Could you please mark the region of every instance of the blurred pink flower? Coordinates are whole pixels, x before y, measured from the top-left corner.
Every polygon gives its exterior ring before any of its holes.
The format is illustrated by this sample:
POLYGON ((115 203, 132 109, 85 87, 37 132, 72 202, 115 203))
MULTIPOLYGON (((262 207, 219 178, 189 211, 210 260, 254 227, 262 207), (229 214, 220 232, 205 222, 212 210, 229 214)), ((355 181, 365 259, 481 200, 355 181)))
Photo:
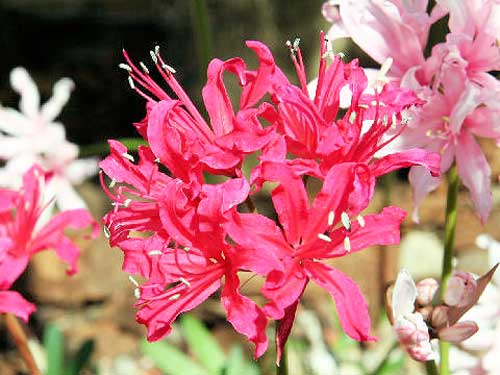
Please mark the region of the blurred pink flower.
POLYGON ((24 68, 18 67, 11 71, 10 78, 11 86, 21 97, 18 111, 14 109, 0 106, 0 159, 6 162, 5 166, 0 169, 0 186, 15 188, 21 187, 23 174, 34 164, 38 164, 53 176, 48 187, 55 199, 58 207, 62 210, 87 207, 84 202, 74 189, 72 185, 81 183, 87 178, 97 173, 97 161, 93 159, 78 159, 78 146, 66 140, 65 130, 62 124, 54 121, 68 100, 75 83, 66 77, 55 83, 52 97, 40 107, 40 95, 35 83, 24 68))
POLYGON ((54 216, 45 224, 40 221, 41 216, 47 205, 43 201, 46 183, 50 178, 39 166, 34 166, 23 175, 23 185, 19 192, 4 189, 0 190, 0 264, 0 293, 2 300, 0 307, 1 312, 12 312, 24 319, 34 310, 34 306, 23 300, 21 296, 14 292, 8 290, 25 269, 31 257, 38 252, 53 248, 59 258, 69 264, 68 274, 74 274, 77 270, 77 262, 79 255, 79 249, 69 237, 64 234, 64 230, 68 228, 83 229, 89 225, 93 227, 93 235, 97 234, 98 226, 87 211, 83 209, 64 211, 54 216))
MULTIPOLYGON (((455 161, 460 177, 469 191, 476 210, 482 222, 486 221, 492 206, 491 187, 491 170, 475 137, 491 138, 500 142, 500 107, 496 99, 500 90, 500 83, 488 72, 500 69, 500 51, 496 41, 500 31, 500 3, 494 0, 437 1, 430 14, 427 13, 428 0, 404 2, 397 0, 384 1, 372 0, 334 0, 327 3, 323 9, 328 19, 336 19, 329 33, 332 39, 349 36, 376 61, 382 64, 390 57, 393 61, 388 77, 404 86, 413 89, 419 97, 427 102, 423 107, 412 109, 408 115, 413 119, 392 146, 394 150, 404 150, 410 147, 419 147, 442 153, 441 173, 446 172, 455 161), (423 52, 427 44, 430 25, 449 12, 449 31, 445 42, 435 45, 429 58, 425 60, 423 52), (337 11, 341 21, 335 15, 337 11)), ((414 220, 418 221, 418 206, 426 195, 438 186, 441 177, 432 177, 424 167, 416 166, 411 169, 409 179, 414 191, 414 220)))

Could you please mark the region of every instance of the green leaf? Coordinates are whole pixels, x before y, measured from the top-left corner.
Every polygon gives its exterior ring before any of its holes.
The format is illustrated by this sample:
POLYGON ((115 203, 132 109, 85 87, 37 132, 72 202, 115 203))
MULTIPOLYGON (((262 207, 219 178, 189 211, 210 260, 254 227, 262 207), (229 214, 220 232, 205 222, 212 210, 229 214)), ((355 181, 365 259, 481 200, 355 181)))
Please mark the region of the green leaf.
POLYGON ((165 342, 148 343, 146 340, 141 343, 141 349, 144 354, 151 358, 157 367, 162 371, 169 375, 207 375, 208 371, 202 368, 182 352, 169 343, 165 342))
POLYGON ((224 375, 239 375, 243 374, 248 375, 259 375, 260 373, 258 366, 255 363, 248 360, 245 357, 241 346, 233 347, 229 354, 226 364, 224 375))
POLYGON ((219 375, 224 367, 226 359, 223 351, 214 337, 201 321, 186 313, 182 318, 180 322, 184 337, 187 342, 190 351, 200 362, 204 367, 208 369, 209 373, 215 375, 219 375))
POLYGON ((47 370, 46 375, 64 375, 64 338, 61 332, 57 326, 52 324, 47 326, 44 332, 43 339, 44 346, 46 350, 47 354, 47 370))
POLYGON ((80 347, 74 357, 72 357, 68 364, 66 375, 79 375, 81 370, 88 364, 91 356, 94 350, 95 345, 93 340, 85 340, 80 347))

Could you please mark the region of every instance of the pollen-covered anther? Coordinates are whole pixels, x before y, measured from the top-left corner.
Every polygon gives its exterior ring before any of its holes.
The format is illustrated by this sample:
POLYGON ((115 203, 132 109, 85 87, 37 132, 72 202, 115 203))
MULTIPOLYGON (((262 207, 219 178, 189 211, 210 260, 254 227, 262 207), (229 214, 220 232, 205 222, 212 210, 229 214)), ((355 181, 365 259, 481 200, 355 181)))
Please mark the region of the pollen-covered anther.
POLYGON ((162 68, 167 71, 173 74, 177 73, 176 72, 176 70, 171 66, 167 64, 162 64, 162 68))
POLYGON ((334 211, 330 211, 328 215, 328 226, 332 226, 334 222, 335 216, 335 215, 334 211))
POLYGON ((351 250, 351 245, 349 237, 346 236, 344 239, 344 247, 346 251, 346 252, 350 252, 351 250))
POLYGON ((153 161, 156 163, 160 163, 161 162, 160 158, 157 158, 153 161))
POLYGON ((185 252, 189 252, 190 251, 190 247, 186 247, 188 246, 182 248, 185 252))
POLYGON ((154 47, 154 51, 155 55, 156 55, 158 56, 160 52, 160 47, 161 46, 157 45, 154 47))
POLYGON ((109 184, 109 188, 113 188, 116 184, 116 180, 114 179, 113 178, 109 184))
POLYGON ((213 258, 209 258, 210 262, 215 263, 213 264, 217 264, 218 263, 217 259, 213 258))
POLYGON ((293 49, 296 50, 299 48, 300 42, 300 38, 295 38, 294 42, 293 43, 293 49))
POLYGON ((129 207, 131 202, 132 202, 132 199, 128 198, 124 201, 123 205, 126 209, 127 208, 129 207))
POLYGON ((135 160, 133 156, 125 152, 121 154, 122 156, 123 157, 131 161, 131 162, 135 162, 135 160))
POLYGON ((176 294, 175 294, 168 298, 170 300, 175 300, 179 299, 181 295, 178 293, 176 294))
POLYGON ((150 53, 151 58, 156 65, 158 62, 158 58, 156 54, 152 51, 149 51, 150 53))
POLYGON ((190 282, 186 279, 182 277, 179 280, 180 282, 184 284, 188 287, 192 286, 191 285, 190 282))
POLYGON ((322 233, 318 233, 318 238, 322 240, 327 242, 331 242, 332 241, 330 237, 322 233))
POLYGON ((349 116, 349 122, 352 124, 354 124, 355 121, 357 116, 357 113, 353 111, 349 116))
POLYGON ((128 278, 131 283, 136 287, 139 287, 139 284, 132 275, 129 275, 128 278))
POLYGON ((129 65, 124 63, 120 63, 118 66, 119 68, 124 70, 128 72, 132 72, 132 68, 129 65))
POLYGON ((338 54, 341 59, 343 60, 345 57, 346 56, 345 53, 341 52, 338 53, 338 54))
POLYGON ((135 85, 133 80, 131 76, 129 76, 128 79, 129 87, 130 85, 131 89, 135 90, 135 85))
POLYGON ((361 227, 365 227, 365 221, 363 217, 364 216, 358 215, 357 218, 357 220, 359 224, 361 227))
POLYGON ((220 255, 223 260, 227 259, 226 258, 223 251, 221 251, 220 255))
POLYGON ((145 64, 141 61, 139 63, 145 74, 149 74, 150 73, 149 70, 145 64))
POLYGON ((135 288, 134 291, 134 295, 136 299, 139 299, 141 296, 141 292, 139 288, 135 288))
POLYGON ((351 230, 351 222, 347 213, 346 212, 342 212, 341 215, 341 221, 346 230, 349 231, 351 230))
POLYGON ((152 250, 148 252, 149 257, 150 256, 153 256, 162 255, 162 251, 158 250, 152 250))

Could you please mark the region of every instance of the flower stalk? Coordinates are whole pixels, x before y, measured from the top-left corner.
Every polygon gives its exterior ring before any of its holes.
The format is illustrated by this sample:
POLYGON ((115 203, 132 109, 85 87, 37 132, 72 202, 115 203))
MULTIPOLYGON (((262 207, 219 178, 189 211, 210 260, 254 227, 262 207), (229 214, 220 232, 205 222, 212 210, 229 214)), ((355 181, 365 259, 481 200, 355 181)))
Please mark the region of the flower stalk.
MULTIPOLYGON (((440 299, 443 300, 447 289, 447 282, 451 275, 453 267, 452 264, 454 252, 453 251, 455 235, 457 211, 458 196, 460 181, 457 171, 456 165, 454 164, 449 171, 447 175, 448 184, 447 201, 445 222, 444 247, 441 280, 440 299)), ((449 355, 450 343, 440 340, 439 344, 440 350, 440 375, 446 375, 450 374, 449 365, 449 355)))
POLYGON ((27 338, 20 324, 15 315, 9 313, 5 315, 6 326, 22 358, 25 363, 30 374, 35 375, 42 375, 39 369, 29 348, 27 338))

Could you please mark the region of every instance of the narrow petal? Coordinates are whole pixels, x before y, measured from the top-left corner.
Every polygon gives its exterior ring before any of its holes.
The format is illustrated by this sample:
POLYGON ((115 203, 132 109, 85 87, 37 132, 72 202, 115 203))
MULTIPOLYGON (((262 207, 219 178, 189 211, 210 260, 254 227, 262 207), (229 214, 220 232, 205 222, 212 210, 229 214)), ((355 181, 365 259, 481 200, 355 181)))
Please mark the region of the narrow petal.
POLYGON ((412 167, 417 165, 425 167, 430 171, 431 175, 435 177, 439 176, 440 172, 441 157, 440 157, 439 153, 431 152, 421 149, 414 149, 390 154, 372 163, 370 166, 372 173, 377 177, 402 168, 412 167))
POLYGON ((299 301, 297 298, 296 302, 286 308, 284 316, 279 322, 276 334, 276 362, 279 367, 282 357, 283 351, 291 331, 295 318, 296 312, 298 305, 299 301))
POLYGON ((470 133, 463 131, 458 138, 458 148, 459 152, 456 153, 456 160, 458 173, 464 184, 469 190, 475 208, 482 222, 485 223, 488 217, 492 207, 491 178, 491 170, 485 157, 481 149, 470 133))
POLYGON ((74 83, 71 79, 67 78, 63 78, 54 84, 53 90, 53 94, 51 98, 43 105, 40 112, 42 117, 45 121, 50 122, 54 120, 60 113, 62 109, 69 99, 71 93, 74 88, 74 83))
POLYGON ((18 293, 14 291, 0 291, 0 313, 9 313, 13 314, 17 316, 26 322, 28 321, 29 317, 36 309, 35 305, 27 301, 18 293))
POLYGON ((13 89, 21 95, 19 107, 22 113, 24 114, 32 120, 36 119, 38 115, 40 103, 40 97, 38 89, 35 83, 27 71, 21 67, 17 67, 12 70, 10 74, 10 82, 13 89))
POLYGON ((439 184, 441 180, 440 177, 432 177, 432 176, 427 168, 419 166, 415 166, 410 169, 409 177, 409 181, 412 187, 413 193, 413 210, 412 217, 413 221, 418 223, 419 219, 418 210, 421 203, 426 196, 431 192, 436 189, 439 184))
POLYGON ((340 322, 346 334, 352 338, 359 341, 375 341, 375 337, 370 336, 370 332, 371 326, 367 303, 357 285, 348 277, 339 271, 319 262, 308 261, 304 261, 304 268, 308 276, 320 286, 329 292, 334 299, 340 322))
POLYGON ((268 341, 266 333, 267 319, 261 309, 250 299, 240 294, 239 290, 240 284, 237 275, 233 273, 226 273, 224 286, 221 297, 222 303, 226 311, 228 320, 238 332, 246 336, 249 340, 255 344, 255 349, 254 358, 256 359, 263 355, 268 346, 268 341))

